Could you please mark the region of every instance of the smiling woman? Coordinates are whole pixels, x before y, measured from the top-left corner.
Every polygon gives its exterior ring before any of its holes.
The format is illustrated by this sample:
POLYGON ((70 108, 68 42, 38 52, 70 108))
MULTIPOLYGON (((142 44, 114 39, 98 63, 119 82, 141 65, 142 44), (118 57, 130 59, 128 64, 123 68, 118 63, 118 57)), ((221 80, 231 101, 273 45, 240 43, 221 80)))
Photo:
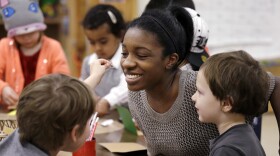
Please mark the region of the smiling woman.
POLYGON ((157 81, 162 75, 164 71, 163 69, 158 67, 163 67, 165 61, 162 61, 163 57, 162 56, 162 52, 163 48, 155 39, 154 35, 150 35, 150 33, 137 28, 132 28, 127 31, 123 43, 123 57, 121 61, 122 66, 125 74, 126 74, 126 81, 128 85, 129 90, 140 90, 149 86, 153 86, 152 82, 153 83, 157 81))
MULTIPOLYGON (((149 155, 189 155, 202 156, 209 155, 209 140, 219 135, 216 127, 212 124, 199 123, 198 116, 191 97, 196 91, 196 83, 197 73, 190 68, 183 71, 179 69, 181 63, 188 59, 193 39, 193 24, 191 16, 185 8, 173 6, 166 10, 150 10, 145 12, 138 18, 131 22, 126 33, 125 33, 122 45, 123 50, 121 62, 121 65, 124 72, 129 90, 129 108, 140 129, 142 130, 146 139, 148 152, 149 155)), ((270 76, 270 96, 274 85, 274 77, 270 76)), ((264 103, 265 107, 268 104, 264 103)))
POLYGON ((219 134, 214 126, 209 124, 200 124, 190 96, 195 92, 196 88, 195 86, 196 72, 189 70, 183 71, 179 70, 179 66, 186 58, 192 43, 193 33, 193 25, 191 17, 185 9, 180 7, 172 7, 169 12, 150 10, 137 19, 131 22, 123 40, 123 56, 121 61, 121 65, 126 76, 128 87, 131 91, 129 94, 131 100, 129 103, 130 110, 137 123, 144 134, 147 142, 148 151, 150 155, 156 155, 160 154, 167 155, 208 155, 208 140, 219 134), (177 20, 183 22, 185 23, 178 23, 177 20))

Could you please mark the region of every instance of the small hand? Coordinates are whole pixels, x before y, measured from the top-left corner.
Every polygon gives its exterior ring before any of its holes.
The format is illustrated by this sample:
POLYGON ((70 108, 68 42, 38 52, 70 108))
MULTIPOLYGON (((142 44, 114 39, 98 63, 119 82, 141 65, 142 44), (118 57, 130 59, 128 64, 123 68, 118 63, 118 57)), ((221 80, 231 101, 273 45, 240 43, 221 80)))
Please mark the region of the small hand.
POLYGON ((2 95, 3 103, 7 105, 14 106, 17 104, 19 97, 18 95, 11 87, 7 86, 3 88, 2 95))
POLYGON ((106 70, 107 69, 111 66, 111 65, 110 61, 103 59, 96 59, 98 60, 94 60, 90 65, 90 76, 86 79, 83 81, 87 84, 92 88, 94 89, 96 86, 100 81, 102 77, 106 70))
POLYGON ((103 59, 96 59, 98 60, 94 60, 90 65, 90 74, 99 75, 101 77, 110 66, 111 68, 111 62, 107 60, 103 59))
POLYGON ((101 117, 109 113, 110 109, 110 105, 109 105, 108 101, 102 98, 103 99, 100 99, 96 105, 95 110, 97 113, 98 111, 98 116, 101 117))

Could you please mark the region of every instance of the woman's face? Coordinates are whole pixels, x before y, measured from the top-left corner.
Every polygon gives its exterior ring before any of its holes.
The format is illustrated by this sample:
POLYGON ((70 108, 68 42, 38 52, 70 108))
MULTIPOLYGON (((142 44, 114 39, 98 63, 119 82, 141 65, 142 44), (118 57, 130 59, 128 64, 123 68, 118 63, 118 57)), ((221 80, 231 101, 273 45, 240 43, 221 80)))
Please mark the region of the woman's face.
POLYGON ((120 38, 115 36, 110 30, 109 24, 105 23, 96 28, 97 29, 86 29, 84 30, 85 34, 89 41, 94 51, 97 55, 99 58, 110 59, 113 57, 118 48, 120 43, 121 43, 121 39, 120 38))
POLYGON ((20 45, 21 46, 25 48, 33 48, 39 41, 40 35, 40 31, 36 31, 34 32, 33 32, 21 35, 18 35, 14 37, 15 39, 20 45))
POLYGON ((126 77, 126 81, 128 85, 128 89, 133 91, 137 91, 145 89, 154 89, 157 85, 161 83, 162 79, 164 79, 164 75, 166 71, 166 67, 167 59, 163 57, 163 51, 164 49, 159 43, 156 36, 152 33, 140 29, 135 27, 131 27, 133 28, 129 28, 124 37, 122 46, 123 50, 123 55, 121 61, 121 65, 123 70, 126 77))

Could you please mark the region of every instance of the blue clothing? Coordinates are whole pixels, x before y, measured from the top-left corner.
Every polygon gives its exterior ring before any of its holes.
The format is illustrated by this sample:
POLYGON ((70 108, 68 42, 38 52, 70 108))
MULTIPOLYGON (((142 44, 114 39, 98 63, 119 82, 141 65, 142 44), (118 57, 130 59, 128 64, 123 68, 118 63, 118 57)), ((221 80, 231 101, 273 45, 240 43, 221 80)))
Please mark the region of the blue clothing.
POLYGON ((19 137, 19 133, 17 128, 13 133, 6 138, 0 142, 0 156, 47 156, 49 155, 34 145, 28 142, 20 142, 19 137))

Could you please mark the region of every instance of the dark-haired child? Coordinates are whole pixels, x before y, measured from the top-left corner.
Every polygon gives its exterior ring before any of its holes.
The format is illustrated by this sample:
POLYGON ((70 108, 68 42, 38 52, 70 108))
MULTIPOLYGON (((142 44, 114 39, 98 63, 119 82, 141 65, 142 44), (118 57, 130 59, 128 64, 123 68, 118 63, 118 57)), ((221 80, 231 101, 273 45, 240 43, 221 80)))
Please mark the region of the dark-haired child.
POLYGON ((99 114, 100 117, 108 113, 110 109, 113 109, 116 104, 123 104, 127 103, 128 91, 124 75, 120 66, 121 53, 122 51, 121 46, 121 42, 125 29, 125 23, 120 11, 111 5, 105 4, 100 4, 93 7, 88 11, 83 20, 82 25, 86 36, 88 40, 94 51, 91 55, 87 56, 83 61, 80 79, 85 80, 90 74, 89 64, 94 60, 101 58, 105 59, 110 60, 112 64, 111 68, 107 70, 99 85, 95 89, 94 91, 97 97, 96 100, 97 101, 96 110, 99 114))

